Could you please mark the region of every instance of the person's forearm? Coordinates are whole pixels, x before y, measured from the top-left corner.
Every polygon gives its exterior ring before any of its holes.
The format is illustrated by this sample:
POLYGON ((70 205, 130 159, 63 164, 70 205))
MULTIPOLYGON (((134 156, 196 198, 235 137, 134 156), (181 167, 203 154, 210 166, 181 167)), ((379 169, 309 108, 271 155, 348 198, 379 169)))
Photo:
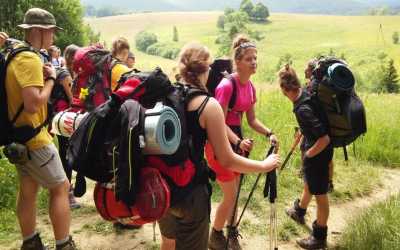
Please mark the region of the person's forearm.
POLYGON ((256 119, 250 123, 249 124, 250 127, 257 132, 263 135, 265 135, 270 134, 271 130, 266 127, 266 126, 257 119, 256 119))
POLYGON ((41 107, 47 104, 48 101, 54 84, 54 81, 49 79, 50 80, 45 81, 44 87, 42 89, 29 93, 34 96, 28 102, 24 101, 24 110, 29 113, 34 113, 38 112, 40 106, 41 107))
POLYGON ((48 101, 50 97, 54 84, 54 80, 52 79, 48 79, 47 81, 46 79, 44 86, 39 93, 39 103, 38 103, 40 106, 46 104, 47 104, 48 101))
POLYGON ((234 133, 228 125, 226 125, 226 129, 228 137, 229 142, 232 144, 236 145, 237 141, 240 139, 239 136, 234 133))
POLYGON ((330 143, 330 139, 328 135, 326 135, 324 136, 319 138, 314 144, 311 148, 306 151, 306 156, 309 158, 311 158, 317 155, 323 151, 329 144, 330 143))
POLYGON ((265 171, 265 170, 262 166, 261 162, 259 161, 248 159, 236 154, 232 154, 232 157, 228 157, 224 159, 221 161, 219 161, 221 165, 230 170, 233 171, 241 173, 256 173, 261 171, 265 171))

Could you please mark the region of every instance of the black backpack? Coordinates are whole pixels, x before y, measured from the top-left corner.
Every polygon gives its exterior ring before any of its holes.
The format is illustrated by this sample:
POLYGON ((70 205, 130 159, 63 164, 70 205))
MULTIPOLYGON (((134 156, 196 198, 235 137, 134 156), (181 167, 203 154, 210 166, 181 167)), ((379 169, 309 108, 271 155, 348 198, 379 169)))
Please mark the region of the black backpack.
MULTIPOLYGON (((323 120, 328 125, 331 142, 334 147, 345 147, 356 140, 359 136, 367 132, 366 117, 364 105, 356 93, 354 87, 355 83, 355 79, 350 69, 345 61, 332 57, 323 57, 318 60, 316 68, 314 69, 310 88, 311 98, 314 105, 319 112, 323 120)), ((347 154, 345 150, 345 156, 347 160, 347 154)))
POLYGON ((18 43, 22 43, 19 41, 10 39, 6 41, 6 48, 0 54, 0 132, 0 146, 8 145, 12 142, 25 143, 34 137, 39 133, 43 126, 47 125, 47 121, 42 124, 36 128, 26 125, 16 128, 14 125, 17 119, 23 110, 23 102, 20 106, 15 116, 11 120, 9 119, 8 110, 7 96, 5 82, 6 78, 7 68, 12 59, 20 53, 26 51, 30 51, 36 53, 33 48, 25 46, 17 47, 18 43))
POLYGON ((232 61, 229 59, 216 59, 210 66, 209 76, 206 84, 208 91, 211 96, 215 96, 215 90, 222 80, 225 78, 229 79, 233 85, 233 89, 231 97, 229 101, 228 108, 230 110, 233 108, 236 102, 237 90, 237 85, 236 81, 232 75, 233 69, 232 61))

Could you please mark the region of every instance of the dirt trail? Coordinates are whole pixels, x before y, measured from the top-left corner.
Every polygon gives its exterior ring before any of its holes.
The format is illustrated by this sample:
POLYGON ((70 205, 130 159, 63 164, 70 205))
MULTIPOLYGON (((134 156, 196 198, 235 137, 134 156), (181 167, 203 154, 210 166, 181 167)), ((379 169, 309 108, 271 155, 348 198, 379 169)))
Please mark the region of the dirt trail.
MULTIPOLYGON (((85 207, 74 212, 71 225, 71 231, 78 246, 83 250, 125 250, 138 249, 136 250, 158 249, 157 244, 160 241, 160 235, 157 227, 156 229, 156 239, 157 243, 153 242, 153 225, 145 225, 142 229, 133 231, 116 232, 110 223, 105 223, 100 217, 95 210, 92 197, 93 183, 90 183, 87 194, 79 200, 85 207)), ((329 239, 330 245, 334 245, 348 221, 361 212, 361 210, 369 206, 374 203, 381 201, 396 193, 400 192, 400 171, 385 169, 383 176, 383 182, 382 187, 369 195, 346 203, 336 204, 331 207, 331 213, 329 221, 329 239)), ((243 249, 248 250, 268 249, 269 243, 266 235, 255 235, 257 236, 247 237, 242 241, 243 249)), ((46 242, 53 244, 51 226, 48 217, 42 214, 39 218, 39 226, 38 228, 46 242)), ((299 249, 295 243, 295 238, 291 242, 279 242, 279 248, 287 250, 299 249)), ((312 220, 315 216, 315 207, 310 207, 307 224, 311 225, 312 220)), ((9 246, 0 246, 0 249, 18 249, 20 242, 16 242, 9 246)), ((257 220, 254 216, 246 215, 250 221, 257 220)))

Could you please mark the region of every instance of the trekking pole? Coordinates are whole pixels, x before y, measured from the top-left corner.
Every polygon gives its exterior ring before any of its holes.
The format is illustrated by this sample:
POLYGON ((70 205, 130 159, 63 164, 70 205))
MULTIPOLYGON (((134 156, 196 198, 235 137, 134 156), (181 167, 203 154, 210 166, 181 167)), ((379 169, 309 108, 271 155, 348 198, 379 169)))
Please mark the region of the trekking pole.
MULTIPOLYGON (((244 174, 240 174, 239 186, 238 187, 235 199, 234 207, 232 212, 231 221, 230 219, 230 224, 231 228, 233 226, 235 217, 238 204, 238 201, 240 193, 242 183, 244 176, 244 174)), ((229 241, 229 237, 230 231, 229 233, 230 228, 228 226, 228 235, 226 243, 225 250, 228 250, 229 241)))
MULTIPOLYGON (((231 218, 230 223, 230 227, 232 227, 234 223, 236 212, 238 204, 239 197, 242 183, 243 182, 244 174, 240 174, 239 186, 238 187, 235 199, 234 207, 233 209, 231 218)), ((230 228, 228 226, 228 237, 226 243, 225 250, 228 250, 229 241, 229 237, 230 231, 229 233, 230 228)), ((245 157, 248 158, 249 154, 249 152, 245 152, 245 157)))
MULTIPOLYGON (((260 175, 259 173, 255 182, 247 199, 240 216, 236 224, 236 228, 238 226, 242 218, 247 207, 252 196, 254 192, 256 187, 257 187, 259 180, 261 176, 261 172, 260 175)), ((266 155, 266 159, 274 150, 275 146, 273 145, 272 144, 268 151, 266 155)))
POLYGON ((270 212, 270 250, 275 249, 273 250, 278 250, 277 229, 277 219, 276 206, 275 201, 277 197, 277 179, 276 170, 274 170, 266 174, 266 180, 264 188, 264 198, 268 197, 269 195, 269 201, 271 205, 270 212))
POLYGON ((290 150, 283 163, 281 167, 280 168, 280 172, 284 169, 289 160, 291 156, 295 150, 297 146, 301 140, 303 136, 302 136, 301 132, 300 132, 298 127, 295 127, 295 139, 292 145, 291 146, 290 150))

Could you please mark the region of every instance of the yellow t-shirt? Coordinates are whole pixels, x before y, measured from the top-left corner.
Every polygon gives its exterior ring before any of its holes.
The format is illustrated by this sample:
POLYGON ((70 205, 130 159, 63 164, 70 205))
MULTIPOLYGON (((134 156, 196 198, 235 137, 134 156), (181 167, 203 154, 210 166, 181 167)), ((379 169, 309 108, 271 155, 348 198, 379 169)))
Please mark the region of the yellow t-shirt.
POLYGON ((112 68, 111 75, 111 90, 114 91, 118 84, 118 81, 122 75, 123 74, 131 70, 125 65, 120 63, 118 63, 112 68))
MULTIPOLYGON (((40 88, 44 88, 43 69, 43 65, 39 55, 29 51, 19 53, 10 63, 7 68, 6 79, 5 84, 7 96, 9 119, 13 119, 23 101, 22 96, 22 89, 26 87, 30 87, 34 86, 40 88)), ((35 128, 41 125, 47 119, 47 105, 42 105, 37 113, 32 114, 22 111, 15 123, 16 128, 23 125, 29 125, 35 128)), ((44 127, 39 134, 26 143, 27 147, 31 150, 35 150, 52 143, 52 138, 48 132, 46 127, 44 127)))

